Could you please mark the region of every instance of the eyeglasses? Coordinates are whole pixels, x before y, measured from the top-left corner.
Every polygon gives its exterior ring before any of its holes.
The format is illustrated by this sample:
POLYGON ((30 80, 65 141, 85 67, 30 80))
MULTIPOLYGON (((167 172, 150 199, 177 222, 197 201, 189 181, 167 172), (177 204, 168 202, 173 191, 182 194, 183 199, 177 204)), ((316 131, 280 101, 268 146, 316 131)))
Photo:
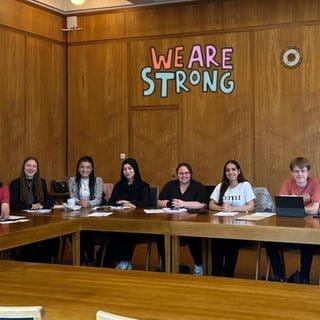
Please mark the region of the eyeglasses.
POLYGON ((191 173, 189 172, 178 172, 178 175, 188 175, 191 173))

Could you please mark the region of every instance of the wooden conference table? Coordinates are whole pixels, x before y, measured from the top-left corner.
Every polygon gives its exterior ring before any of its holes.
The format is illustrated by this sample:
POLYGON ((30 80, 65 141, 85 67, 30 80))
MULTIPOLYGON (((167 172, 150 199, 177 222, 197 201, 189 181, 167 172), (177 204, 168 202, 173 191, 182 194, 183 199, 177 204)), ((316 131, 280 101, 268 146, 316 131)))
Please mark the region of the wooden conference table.
POLYGON ((0 261, 1 286, 0 287, 1 305, 5 306, 30 305, 42 305, 46 311, 46 320, 59 320, 63 319, 74 320, 94 320, 97 311, 102 310, 142 320, 178 320, 239 319, 254 320, 258 319, 297 320, 306 319, 310 320, 319 319, 319 287, 282 283, 266 282, 241 279, 234 279, 204 276, 200 277, 189 275, 134 271, 125 271, 102 268, 82 267, 61 265, 22 263, 7 261, 0 261))
POLYGON ((0 251, 13 248, 32 243, 52 238, 70 234, 72 235, 73 257, 73 263, 78 265, 80 260, 79 256, 80 248, 80 234, 79 221, 75 219, 65 219, 62 215, 46 214, 30 214, 23 212, 19 212, 13 215, 23 215, 30 220, 26 222, 19 222, 11 224, 0 224, 0 251))
POLYGON ((177 272, 179 264, 179 238, 182 236, 190 236, 208 238, 220 238, 255 241, 266 241, 292 243, 300 243, 320 245, 320 221, 309 215, 303 218, 285 217, 278 217, 275 215, 269 218, 257 221, 247 221, 237 220, 237 217, 245 215, 245 213, 241 213, 235 217, 223 217, 215 216, 215 212, 210 211, 206 214, 188 215, 177 220, 172 220, 170 224, 170 232, 172 239, 172 259, 173 271, 177 272))
POLYGON ((155 234, 163 235, 165 239, 166 263, 166 271, 170 273, 171 240, 173 244, 173 272, 178 264, 179 250, 179 236, 191 236, 209 238, 224 238, 260 241, 276 241, 297 243, 320 244, 320 224, 319 219, 313 219, 312 215, 304 218, 281 218, 274 216, 270 218, 254 222, 236 220, 235 217, 216 217, 212 211, 202 214, 193 213, 173 214, 145 214, 142 209, 127 210, 116 212, 106 217, 88 217, 89 210, 85 210, 75 213, 55 209, 51 214, 42 215, 19 213, 30 217, 30 221, 8 225, 0 224, 0 250, 12 248, 25 244, 68 234, 73 234, 73 255, 74 264, 80 264, 80 231, 86 230, 109 231, 155 234))

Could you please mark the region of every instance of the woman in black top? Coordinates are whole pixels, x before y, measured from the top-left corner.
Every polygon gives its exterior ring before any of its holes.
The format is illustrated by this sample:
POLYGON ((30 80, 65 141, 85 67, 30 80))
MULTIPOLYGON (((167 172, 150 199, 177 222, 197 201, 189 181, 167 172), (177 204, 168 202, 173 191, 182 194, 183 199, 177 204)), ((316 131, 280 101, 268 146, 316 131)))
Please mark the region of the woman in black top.
MULTIPOLYGON (((12 181, 10 185, 10 206, 12 211, 30 210, 49 209, 53 208, 53 201, 48 192, 46 182, 40 175, 39 161, 33 157, 28 157, 23 162, 21 170, 20 177, 12 181)), ((52 239, 40 242, 21 247, 17 258, 24 261, 45 262, 51 262, 52 258, 56 255, 59 244, 59 239, 52 239)))
POLYGON ((149 185, 141 179, 140 171, 136 160, 132 158, 129 158, 123 161, 121 169, 121 180, 115 184, 109 202, 110 205, 123 205, 127 207, 134 208, 139 207, 144 208, 150 206, 150 194, 149 185))
MULTIPOLYGON (((204 186, 199 182, 193 179, 192 176, 193 172, 190 164, 184 162, 177 165, 176 172, 177 179, 169 181, 163 188, 160 193, 158 203, 159 207, 185 208, 189 210, 199 210, 207 208, 208 198, 208 194, 204 186)), ((187 243, 194 261, 194 265, 193 274, 198 275, 203 275, 202 258, 202 242, 201 238, 191 237, 183 237, 182 240, 183 244, 187 243)), ((164 251, 163 242, 159 242, 158 247, 163 261, 164 259, 164 251)))
POLYGON ((24 160, 21 168, 20 177, 12 181, 10 185, 10 203, 11 211, 19 211, 29 209, 34 210, 43 209, 51 209, 53 206, 53 201, 48 192, 46 182, 40 175, 39 163, 37 159, 33 157, 29 157, 24 160))
MULTIPOLYGON (((121 205, 125 207, 132 208, 138 207, 143 208, 150 206, 150 191, 149 184, 142 180, 138 164, 136 160, 132 158, 129 158, 123 161, 121 169, 121 180, 115 184, 109 203, 111 205, 121 205)), ((118 233, 113 236, 108 247, 109 255, 112 251, 115 259, 118 263, 116 267, 117 269, 126 270, 132 269, 131 261, 136 243, 141 239, 141 235, 135 234, 118 233)))

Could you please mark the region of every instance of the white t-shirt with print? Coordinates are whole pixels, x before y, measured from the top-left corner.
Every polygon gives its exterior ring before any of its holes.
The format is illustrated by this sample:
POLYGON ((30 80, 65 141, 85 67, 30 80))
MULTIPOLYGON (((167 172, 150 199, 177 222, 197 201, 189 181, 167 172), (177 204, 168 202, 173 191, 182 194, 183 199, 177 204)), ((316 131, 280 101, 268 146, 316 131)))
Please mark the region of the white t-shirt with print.
MULTIPOLYGON (((250 201, 256 198, 251 185, 249 182, 245 181, 240 183, 236 186, 232 188, 228 187, 223 197, 223 203, 228 204, 232 206, 242 206, 249 202, 250 201)), ((219 183, 211 194, 210 199, 212 199, 216 202, 218 203, 219 201, 220 191, 221 187, 221 183, 219 183)))

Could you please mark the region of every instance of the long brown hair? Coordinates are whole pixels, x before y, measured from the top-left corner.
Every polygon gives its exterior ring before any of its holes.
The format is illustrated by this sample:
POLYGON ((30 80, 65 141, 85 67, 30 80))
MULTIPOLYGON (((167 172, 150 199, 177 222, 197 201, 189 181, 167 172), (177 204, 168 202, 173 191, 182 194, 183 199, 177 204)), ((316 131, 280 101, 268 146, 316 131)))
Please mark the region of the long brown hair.
POLYGON ((220 191, 219 199, 219 203, 217 204, 222 205, 223 203, 223 197, 225 193, 229 186, 229 181, 226 175, 226 168, 228 164, 234 164, 240 172, 238 177, 237 179, 239 183, 246 181, 247 181, 244 176, 242 172, 242 170, 239 163, 235 160, 228 160, 225 164, 223 169, 223 173, 220 191))
POLYGON ((37 202, 43 202, 44 198, 44 194, 41 180, 39 163, 37 159, 31 156, 26 158, 23 162, 20 175, 20 201, 22 202, 26 202, 28 198, 28 185, 26 176, 24 170, 25 164, 30 160, 34 160, 37 164, 37 171, 33 177, 33 187, 34 197, 37 202))

